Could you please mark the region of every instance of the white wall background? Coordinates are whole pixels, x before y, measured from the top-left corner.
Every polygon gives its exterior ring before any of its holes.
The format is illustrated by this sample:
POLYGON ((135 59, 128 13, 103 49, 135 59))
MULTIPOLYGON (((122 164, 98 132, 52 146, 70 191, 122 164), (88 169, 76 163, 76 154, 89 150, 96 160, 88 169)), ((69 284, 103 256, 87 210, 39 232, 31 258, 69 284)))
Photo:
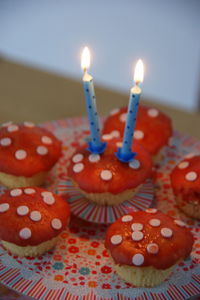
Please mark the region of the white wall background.
POLYGON ((199 69, 200 63, 200 0, 120 0, 83 0, 0 0, 0 54, 56 72, 68 75, 77 78, 81 78, 80 61, 80 51, 84 45, 88 45, 92 50, 92 64, 91 71, 97 83, 122 91, 128 92, 132 84, 133 63, 140 57, 144 60, 146 70, 143 91, 144 95, 148 96, 158 101, 166 102, 172 105, 194 110, 197 106, 200 75, 199 69))

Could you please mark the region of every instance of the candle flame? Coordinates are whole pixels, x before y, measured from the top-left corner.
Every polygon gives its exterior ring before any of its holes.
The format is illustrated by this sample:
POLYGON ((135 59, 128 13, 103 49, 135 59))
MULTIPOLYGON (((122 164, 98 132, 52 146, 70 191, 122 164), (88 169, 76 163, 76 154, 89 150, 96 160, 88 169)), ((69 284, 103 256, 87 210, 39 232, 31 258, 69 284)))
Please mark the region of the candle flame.
POLYGON ((83 52, 82 50, 81 63, 81 68, 85 71, 87 71, 90 66, 90 52, 88 47, 84 47, 83 52))
POLYGON ((141 59, 139 59, 136 65, 134 75, 134 80, 136 84, 138 84, 142 82, 143 82, 144 76, 144 65, 141 59))

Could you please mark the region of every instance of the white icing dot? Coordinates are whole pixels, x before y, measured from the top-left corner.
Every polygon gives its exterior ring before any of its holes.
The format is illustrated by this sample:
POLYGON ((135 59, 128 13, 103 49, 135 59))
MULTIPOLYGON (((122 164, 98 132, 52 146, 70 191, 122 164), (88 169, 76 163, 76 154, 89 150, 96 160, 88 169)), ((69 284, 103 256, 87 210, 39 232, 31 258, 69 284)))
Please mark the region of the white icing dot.
POLYGON ((94 163, 99 161, 100 159, 100 155, 98 154, 90 154, 88 158, 90 162, 94 163))
POLYGON ((140 140, 144 138, 144 134, 143 131, 139 130, 135 130, 134 133, 134 138, 138 140, 140 140))
POLYGON ((53 143, 52 139, 50 137, 46 136, 42 136, 41 140, 42 142, 43 143, 49 145, 53 143))
POLYGON ((190 153, 186 155, 185 154, 185 158, 189 159, 194 157, 195 155, 195 153, 190 153))
POLYGON ((112 139, 112 138, 111 134, 105 134, 102 136, 103 140, 108 140, 112 139))
POLYGON ((24 126, 31 128, 35 126, 36 125, 32 122, 25 121, 24 124, 24 126))
POLYGON ((12 124, 12 121, 8 121, 10 122, 3 123, 1 126, 3 127, 7 127, 12 124))
POLYGON ((11 145, 12 142, 10 138, 8 137, 4 137, 6 138, 2 138, 0 141, 0 145, 3 146, 7 146, 11 145))
POLYGON ((55 199, 52 193, 47 191, 42 192, 41 194, 43 198, 43 200, 46 204, 51 205, 55 203, 55 199))
POLYGON ((135 159, 129 162, 129 167, 133 169, 139 169, 140 167, 140 161, 135 159))
POLYGON ((19 127, 18 126, 13 124, 12 126, 12 124, 7 127, 8 132, 13 132, 18 131, 19 127))
POLYGON ((159 115, 159 111, 156 109, 152 108, 148 110, 147 113, 149 116, 153 118, 158 116, 159 115))
POLYGON ((191 181, 195 181, 196 180, 198 176, 196 172, 192 171, 190 172, 188 172, 185 176, 186 180, 191 181))
POLYGON ((113 109, 110 113, 110 115, 114 115, 118 113, 120 110, 119 108, 117 108, 113 109))
POLYGON ((185 161, 180 163, 179 162, 178 168, 180 169, 184 169, 188 167, 189 166, 189 162, 185 161))
POLYGON ((39 155, 46 155, 48 153, 48 149, 44 146, 38 146, 36 150, 39 155))
POLYGON ((36 222, 41 220, 41 213, 38 211, 32 211, 30 215, 30 218, 31 220, 36 222))
POLYGON ((29 210, 30 209, 26 206, 20 206, 18 207, 17 208, 17 214, 21 216, 24 216, 28 214, 29 210))
POLYGON ((82 163, 78 163, 73 166, 73 170, 76 174, 77 173, 81 172, 84 168, 84 164, 82 163))
POLYGON ((138 253, 139 254, 135 254, 132 258, 132 263, 137 266, 139 266, 143 264, 144 262, 144 256, 143 255, 138 253))
POLYGON ((16 151, 15 154, 16 159, 21 160, 25 159, 27 156, 27 152, 24 150, 20 149, 16 151))
POLYGON ((8 203, 3 203, 1 204, 0 205, 0 213, 6 212, 8 210, 10 206, 8 203))
POLYGON ((120 137, 120 132, 118 130, 114 130, 110 133, 112 137, 117 137, 115 138, 120 137))
POLYGON ((161 222, 159 219, 151 219, 149 222, 149 223, 152 227, 156 227, 160 226, 161 222))
POLYGON ((131 229, 134 231, 141 231, 143 228, 143 224, 139 223, 134 223, 131 225, 131 229))
POLYGON ((122 222, 128 222, 133 220, 133 217, 130 215, 124 215, 122 218, 122 222))
POLYGON ((72 161, 75 163, 78 163, 82 161, 84 157, 83 154, 79 153, 77 154, 76 154, 72 157, 72 161))
POLYGON ((51 224, 53 228, 54 229, 58 230, 62 228, 62 223, 60 219, 56 218, 54 218, 51 222, 51 224))
POLYGON ((126 122, 127 117, 127 113, 124 113, 120 115, 119 118, 121 122, 126 122))
POLYGON ((132 233, 132 237, 133 241, 141 241, 142 240, 144 236, 143 232, 139 231, 135 231, 132 233))
POLYGON ((161 231, 161 235, 166 238, 168 238, 172 237, 173 233, 173 231, 169 228, 162 228, 161 231))
POLYGON ((183 221, 179 220, 174 220, 174 223, 177 225, 181 227, 185 227, 186 225, 183 221))
POLYGON ((152 214, 157 213, 157 209, 155 208, 149 208, 145 210, 147 213, 151 213, 152 214))
POLYGON ((30 238, 32 234, 30 229, 26 227, 22 229, 21 229, 19 233, 20 238, 25 239, 29 239, 30 238))
POLYGON ((147 245, 147 252, 151 254, 157 254, 159 251, 159 246, 155 243, 151 243, 147 245))
POLYGON ((120 148, 120 146, 121 148, 123 143, 122 142, 118 142, 117 141, 116 146, 120 148))
POLYGON ((33 194, 36 192, 33 188, 25 188, 24 191, 24 193, 28 195, 33 194))
POLYGON ((122 241, 122 236, 120 235, 113 235, 111 238, 111 242, 113 245, 117 245, 121 243, 122 241))
POLYGON ((14 189, 10 191, 10 195, 14 197, 22 195, 22 190, 20 189, 14 189))
POLYGON ((105 181, 108 181, 112 179, 112 172, 109 170, 102 170, 100 174, 101 179, 105 181))

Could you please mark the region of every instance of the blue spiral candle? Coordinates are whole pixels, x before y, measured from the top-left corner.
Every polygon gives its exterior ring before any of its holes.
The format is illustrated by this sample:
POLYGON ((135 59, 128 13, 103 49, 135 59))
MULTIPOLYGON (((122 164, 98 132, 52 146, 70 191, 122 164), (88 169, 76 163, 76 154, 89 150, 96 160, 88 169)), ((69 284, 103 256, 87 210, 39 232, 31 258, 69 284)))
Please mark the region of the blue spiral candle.
POLYGON ((126 124, 124 132, 122 148, 118 148, 116 155, 119 160, 123 162, 129 162, 134 159, 136 153, 132 151, 132 145, 134 132, 136 121, 139 103, 140 96, 141 94, 141 90, 138 84, 143 81, 143 76, 144 70, 143 64, 141 60, 140 59, 136 65, 134 77, 135 85, 130 91, 130 95, 128 108, 126 124))
POLYGON ((84 88, 84 92, 86 104, 88 115, 89 126, 90 128, 91 139, 88 143, 88 149, 91 153, 98 154, 104 152, 105 148, 106 148, 106 143, 102 142, 101 139, 101 135, 99 119, 96 106, 96 99, 94 89, 93 79, 91 75, 87 73, 87 69, 89 68, 90 62, 90 55, 89 50, 86 46, 83 51, 81 63, 82 67, 84 71, 83 82, 84 88))

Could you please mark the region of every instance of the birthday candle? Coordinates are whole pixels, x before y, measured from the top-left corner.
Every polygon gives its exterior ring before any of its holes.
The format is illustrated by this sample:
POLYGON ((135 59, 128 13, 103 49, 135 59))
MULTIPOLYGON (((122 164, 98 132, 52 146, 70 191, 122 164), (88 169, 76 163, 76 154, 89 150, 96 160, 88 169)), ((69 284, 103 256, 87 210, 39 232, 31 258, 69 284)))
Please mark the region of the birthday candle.
POLYGON ((84 72, 83 81, 84 88, 84 92, 86 104, 88 115, 89 126, 90 126, 91 141, 88 142, 88 150, 93 153, 95 153, 95 154, 104 152, 104 151, 106 147, 106 143, 102 142, 101 139, 101 135, 100 128, 99 119, 96 106, 96 99, 94 90, 93 77, 87 72, 90 65, 90 55, 89 48, 85 47, 82 54, 81 65, 82 68, 84 72))
POLYGON ((130 91, 130 95, 128 108, 126 124, 124 132, 122 148, 118 148, 116 155, 119 160, 123 162, 128 162, 134 159, 136 153, 132 152, 132 145, 135 126, 139 103, 140 96, 141 94, 141 90, 139 86, 138 86, 143 80, 144 71, 144 67, 142 62, 143 61, 139 60, 136 65, 134 76, 135 85, 130 91))

